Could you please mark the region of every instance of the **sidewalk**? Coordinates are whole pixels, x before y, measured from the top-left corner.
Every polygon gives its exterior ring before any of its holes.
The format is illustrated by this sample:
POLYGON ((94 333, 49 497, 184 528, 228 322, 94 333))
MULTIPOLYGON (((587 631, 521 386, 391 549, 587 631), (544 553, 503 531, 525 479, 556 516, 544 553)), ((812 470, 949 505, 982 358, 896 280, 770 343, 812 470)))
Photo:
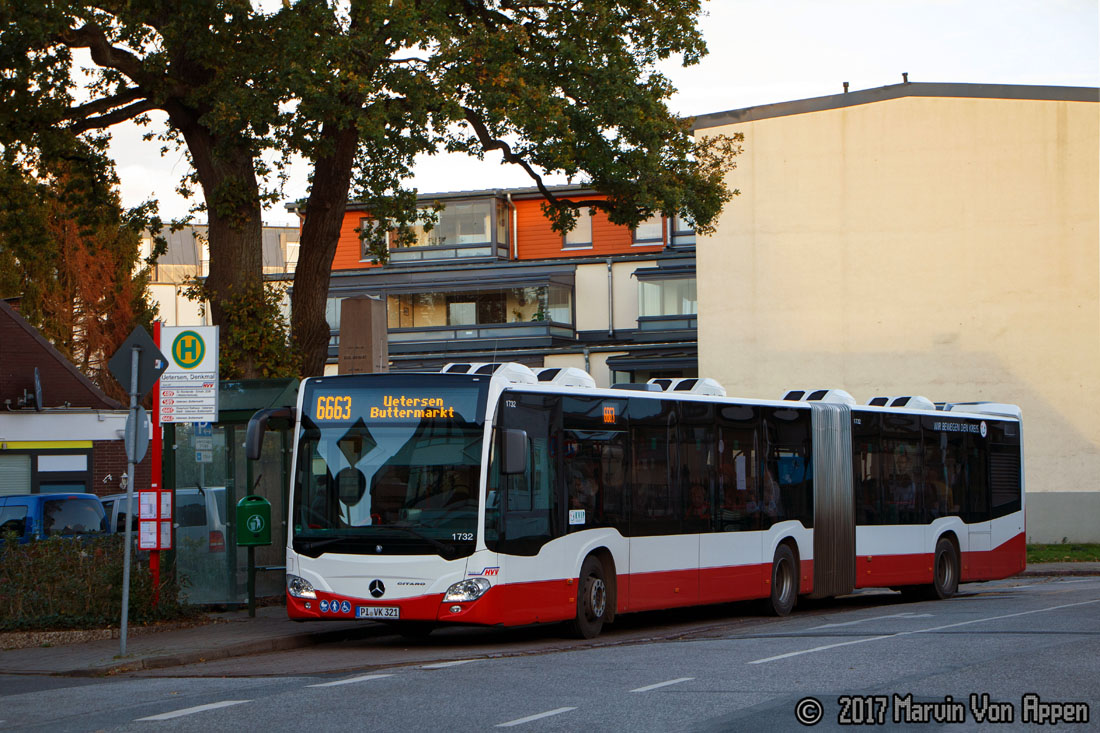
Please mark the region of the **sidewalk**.
POLYGON ((357 639, 384 633, 380 624, 363 621, 299 623, 288 620, 284 606, 257 608, 256 618, 249 618, 246 610, 210 614, 211 623, 173 630, 127 635, 127 656, 119 657, 120 639, 116 638, 46 647, 33 647, 0 651, 0 674, 80 675, 97 676, 131 671, 179 666, 209 660, 252 655, 275 651, 282 651, 348 639, 357 639))
MULTIPOLYGON (((288 620, 283 606, 258 608, 256 618, 249 618, 245 610, 210 614, 213 622, 192 627, 128 636, 126 658, 119 657, 120 640, 116 638, 81 643, 0 651, 0 674, 18 674, 96 676, 140 670, 167 668, 205 661, 287 650, 344 640, 359 639, 389 633, 382 624, 362 621, 299 623, 288 620)), ((1049 563, 1030 566, 1019 577, 1100 575, 1100 562, 1088 563, 1049 563)))
POLYGON ((1079 576, 1100 575, 1100 562, 1054 562, 1029 565, 1019 576, 1079 576))

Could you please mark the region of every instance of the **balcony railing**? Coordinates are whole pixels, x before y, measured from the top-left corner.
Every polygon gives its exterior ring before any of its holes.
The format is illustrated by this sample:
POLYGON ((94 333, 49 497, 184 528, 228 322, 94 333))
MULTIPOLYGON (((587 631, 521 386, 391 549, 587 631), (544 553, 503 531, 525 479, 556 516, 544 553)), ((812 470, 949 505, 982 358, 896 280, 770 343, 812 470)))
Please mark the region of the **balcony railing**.
POLYGON ((639 316, 638 321, 638 329, 643 331, 698 330, 698 314, 685 314, 683 315, 639 316))
MULTIPOLYGON (((571 325, 557 322, 539 321, 541 322, 517 322, 501 324, 484 324, 461 326, 445 326, 393 329, 388 329, 388 339, 390 344, 406 344, 448 341, 498 340, 503 339, 575 339, 575 330, 571 325)), ((331 332, 329 343, 330 347, 339 347, 339 332, 331 332)))
POLYGON ((391 264, 414 264, 422 262, 436 262, 440 260, 480 258, 490 258, 507 259, 509 254, 507 245, 502 243, 481 243, 477 244, 468 244, 413 246, 391 248, 389 258, 391 264))

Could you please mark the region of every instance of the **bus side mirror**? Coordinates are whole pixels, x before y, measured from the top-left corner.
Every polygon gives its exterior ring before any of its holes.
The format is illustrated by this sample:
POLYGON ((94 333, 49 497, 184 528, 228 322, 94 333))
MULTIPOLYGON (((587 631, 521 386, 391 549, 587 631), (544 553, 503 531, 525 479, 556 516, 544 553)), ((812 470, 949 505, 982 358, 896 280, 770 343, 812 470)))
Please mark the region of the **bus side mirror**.
POLYGON ((258 460, 261 455, 263 438, 268 421, 272 419, 294 419, 294 410, 288 407, 264 409, 257 411, 250 419, 247 426, 245 444, 246 457, 250 460, 258 460))
POLYGON ((501 448, 502 458, 501 468, 504 475, 522 474, 526 472, 528 452, 528 437, 526 431, 515 429, 505 429, 502 434, 502 444, 501 448))

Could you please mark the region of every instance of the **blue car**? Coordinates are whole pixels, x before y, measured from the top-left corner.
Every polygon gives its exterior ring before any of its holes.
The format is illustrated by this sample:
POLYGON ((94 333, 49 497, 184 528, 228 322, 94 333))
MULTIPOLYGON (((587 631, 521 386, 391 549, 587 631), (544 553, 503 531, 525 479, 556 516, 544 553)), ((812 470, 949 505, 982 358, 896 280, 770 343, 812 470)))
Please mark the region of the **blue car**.
POLYGON ((56 536, 93 536, 107 533, 109 529, 103 505, 96 495, 84 493, 49 493, 0 496, 0 542, 8 531, 15 532, 19 543, 56 536))

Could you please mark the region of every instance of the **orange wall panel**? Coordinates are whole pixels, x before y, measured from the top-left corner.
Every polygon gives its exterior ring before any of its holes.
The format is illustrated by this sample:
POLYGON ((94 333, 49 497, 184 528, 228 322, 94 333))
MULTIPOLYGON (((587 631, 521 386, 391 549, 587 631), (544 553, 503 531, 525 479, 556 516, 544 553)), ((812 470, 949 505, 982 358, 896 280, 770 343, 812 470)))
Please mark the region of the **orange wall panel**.
POLYGON ((363 211, 350 211, 345 213, 338 240, 337 246, 332 265, 332 270, 342 270, 361 269, 367 267, 375 267, 368 261, 360 261, 361 248, 358 230, 360 226, 360 222, 364 215, 363 211))
POLYGON ((606 214, 598 210, 593 214, 592 228, 593 246, 589 248, 577 248, 563 249, 563 235, 552 230, 550 221, 542 212, 541 199, 516 201, 516 223, 518 231, 518 258, 524 260, 586 256, 595 257, 629 253, 658 252, 664 247, 660 244, 649 246, 632 246, 632 231, 627 227, 610 224, 606 214))

